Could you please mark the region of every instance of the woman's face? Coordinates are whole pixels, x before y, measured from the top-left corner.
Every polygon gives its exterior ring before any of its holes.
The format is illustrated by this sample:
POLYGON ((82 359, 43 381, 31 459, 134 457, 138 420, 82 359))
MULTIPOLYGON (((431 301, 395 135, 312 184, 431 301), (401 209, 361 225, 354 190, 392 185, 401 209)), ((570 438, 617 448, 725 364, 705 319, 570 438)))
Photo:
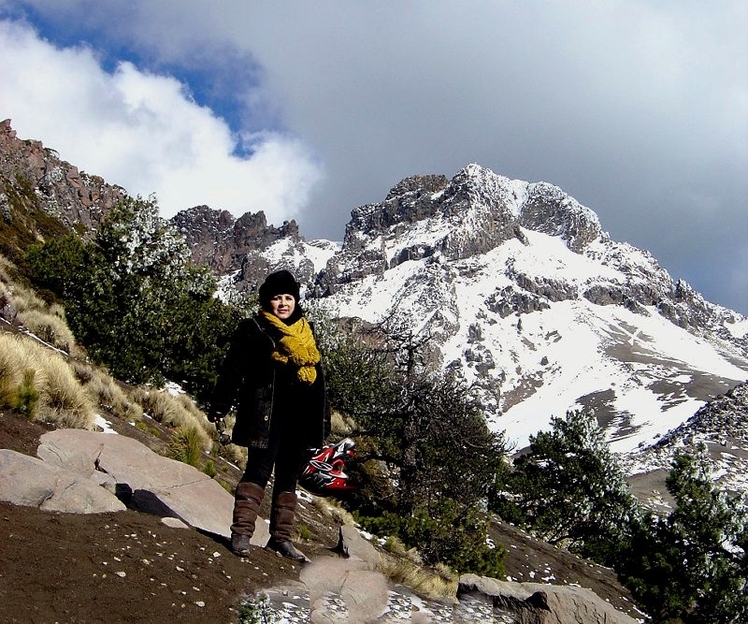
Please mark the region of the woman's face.
POLYGON ((278 294, 270 299, 270 304, 271 312, 281 320, 286 320, 293 314, 296 305, 294 297, 289 294, 278 294))

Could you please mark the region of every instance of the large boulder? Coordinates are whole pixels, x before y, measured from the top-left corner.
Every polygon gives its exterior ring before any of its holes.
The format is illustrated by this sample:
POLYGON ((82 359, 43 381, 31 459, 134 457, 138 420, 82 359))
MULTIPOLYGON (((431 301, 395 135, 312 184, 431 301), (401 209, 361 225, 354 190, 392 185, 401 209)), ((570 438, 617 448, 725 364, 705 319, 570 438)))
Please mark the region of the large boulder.
MULTIPOLYGON (((199 530, 229 538, 234 498, 215 481, 192 466, 159 455, 135 439, 120 435, 71 429, 60 429, 43 434, 36 454, 49 466, 74 471, 81 478, 87 478, 93 483, 104 482, 133 508, 166 517, 174 517, 199 530)), ((264 544, 268 536, 267 524, 259 518, 253 543, 264 544)))
POLYGON ((230 495, 218 484, 192 466, 160 456, 136 440, 125 436, 69 429, 60 429, 42 435, 37 455, 50 464, 70 467, 89 477, 103 473, 116 483, 118 493, 131 505, 144 511, 160 515, 177 517, 196 528, 221 535, 226 534, 230 523, 233 502, 230 495))
POLYGON ((583 622, 587 624, 635 624, 636 620, 615 609, 589 589, 575 586, 545 585, 547 584, 506 582, 491 578, 470 574, 460 576, 457 599, 462 600, 467 597, 478 598, 493 604, 494 608, 510 613, 515 617, 518 624, 566 624, 570 622, 583 622))
POLYGON ((87 514, 125 510, 125 506, 117 497, 94 481, 76 471, 68 470, 61 466, 51 465, 39 459, 8 449, 0 449, 0 500, 19 505, 39 507, 44 510, 87 514))

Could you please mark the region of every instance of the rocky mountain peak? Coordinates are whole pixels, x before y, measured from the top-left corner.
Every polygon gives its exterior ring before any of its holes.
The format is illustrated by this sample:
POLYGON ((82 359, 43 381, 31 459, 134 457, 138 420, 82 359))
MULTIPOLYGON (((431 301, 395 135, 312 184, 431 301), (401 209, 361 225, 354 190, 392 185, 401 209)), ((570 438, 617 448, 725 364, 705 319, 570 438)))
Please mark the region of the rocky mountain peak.
POLYGON ((235 219, 229 212, 218 210, 202 205, 180 211, 169 221, 184 235, 192 253, 192 261, 197 264, 207 266, 218 274, 224 274, 240 270, 248 253, 265 249, 277 241, 287 238, 294 242, 300 242, 298 226, 294 220, 284 222, 279 228, 268 224, 264 212, 247 213, 235 219))
POLYGON ((443 175, 416 175, 405 178, 393 187, 386 196, 385 201, 409 195, 415 193, 419 196, 425 192, 432 193, 437 193, 443 190, 448 186, 449 182, 448 178, 443 175))
POLYGON ((527 196, 521 207, 520 223, 525 228, 563 239, 572 251, 580 254, 593 241, 604 235, 597 214, 565 193, 559 187, 543 182, 528 185, 527 196))
POLYGON ((707 302, 683 280, 675 281, 648 252, 609 239, 595 213, 551 183, 513 180, 471 163, 448 181, 439 176, 410 176, 394 187, 382 202, 354 209, 341 252, 332 255, 324 271, 318 274, 315 291, 341 316, 357 317, 369 323, 395 317, 418 333, 432 337, 426 359, 432 369, 443 369, 461 377, 480 392, 491 423, 521 445, 529 434, 546 427, 551 415, 561 416, 568 409, 593 406, 619 449, 630 450, 641 440, 652 439, 694 412, 702 402, 721 393, 748 376, 748 322, 743 316, 707 302))
POLYGON ((592 242, 603 235, 597 215, 553 185, 545 183, 529 183, 504 177, 476 164, 470 164, 449 180, 443 175, 413 176, 406 178, 393 187, 382 202, 361 206, 353 211, 345 233, 343 251, 348 258, 358 258, 362 270, 357 272, 359 277, 368 272, 375 274, 409 260, 438 256, 451 260, 466 258, 485 253, 506 241, 513 239, 524 240, 521 227, 561 238, 571 250, 580 253, 592 242), (378 241, 379 249, 374 249, 374 240, 378 241))
POLYGON ((22 214, 40 209, 44 214, 58 219, 69 228, 77 227, 89 231, 101 224, 110 210, 125 197, 126 193, 122 187, 106 183, 101 177, 88 174, 60 158, 56 151, 44 147, 39 140, 20 140, 11 125, 10 118, 0 122, 0 210, 7 224, 15 218, 23 218, 22 214))

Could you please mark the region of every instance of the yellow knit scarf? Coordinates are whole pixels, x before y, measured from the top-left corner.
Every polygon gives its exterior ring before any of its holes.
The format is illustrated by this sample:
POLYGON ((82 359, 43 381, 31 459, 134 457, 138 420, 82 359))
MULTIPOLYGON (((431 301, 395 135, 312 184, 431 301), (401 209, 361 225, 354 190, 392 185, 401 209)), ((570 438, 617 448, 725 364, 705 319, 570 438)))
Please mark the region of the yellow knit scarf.
POLYGON ((282 336, 271 356, 273 360, 285 365, 290 364, 298 367, 297 376, 300 382, 313 384, 317 374, 315 366, 319 361, 321 357, 316 345, 309 323, 302 317, 291 325, 287 325, 280 319, 273 314, 264 310, 260 310, 260 314, 274 327, 279 330, 282 336))

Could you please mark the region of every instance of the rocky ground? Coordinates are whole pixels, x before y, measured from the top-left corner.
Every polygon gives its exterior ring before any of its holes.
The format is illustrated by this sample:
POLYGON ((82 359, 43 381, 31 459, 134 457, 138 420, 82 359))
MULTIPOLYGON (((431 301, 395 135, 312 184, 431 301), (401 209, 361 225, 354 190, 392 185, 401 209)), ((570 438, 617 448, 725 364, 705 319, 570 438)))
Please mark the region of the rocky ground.
MULTIPOLYGON (((167 527, 160 518, 130 510, 118 513, 83 515, 53 513, 0 502, 0 619, 4 622, 144 622, 181 621, 218 623, 239 621, 242 600, 260 590, 291 585, 300 578, 302 567, 263 549, 256 548, 246 560, 233 556, 224 540, 189 529, 167 527)), ((495 525, 492 538, 507 547, 506 573, 515 580, 586 586, 617 608, 633 617, 640 617, 628 592, 618 584, 612 572, 536 541, 509 526, 495 525)), ((331 549, 337 542, 338 526, 315 505, 305 505, 301 520, 311 536, 299 544, 312 557, 335 556, 331 549)), ((34 456, 40 435, 48 430, 45 426, 27 421, 22 415, 0 411, 0 446, 34 456)))

